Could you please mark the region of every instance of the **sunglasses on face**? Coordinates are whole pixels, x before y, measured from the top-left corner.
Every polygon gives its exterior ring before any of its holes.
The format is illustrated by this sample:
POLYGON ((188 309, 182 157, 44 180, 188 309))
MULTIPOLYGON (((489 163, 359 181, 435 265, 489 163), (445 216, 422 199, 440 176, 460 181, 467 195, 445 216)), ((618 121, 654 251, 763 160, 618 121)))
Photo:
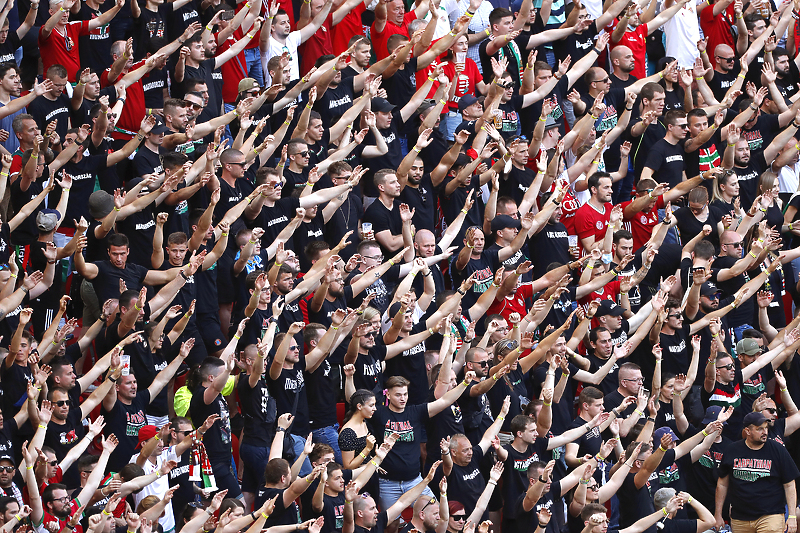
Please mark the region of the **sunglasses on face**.
POLYGON ((299 155, 302 157, 308 157, 308 156, 310 152, 307 150, 305 151, 298 152, 294 155, 299 155))
POLYGON ((725 245, 734 247, 735 248, 739 248, 743 246, 743 242, 741 241, 733 243, 726 243, 725 245))
POLYGON ((732 363, 728 363, 730 364, 719 366, 715 367, 718 369, 734 370, 734 366, 732 363))
POLYGON ((718 60, 729 62, 730 62, 734 61, 735 57, 726 57, 716 56, 718 60))
POLYGON ((0 471, 3 471, 9 473, 13 472, 15 469, 15 467, 13 466, 0 466, 0 471))
POLYGON ((466 514, 460 514, 458 515, 451 515, 451 518, 455 521, 464 521, 466 518, 466 514))
POLYGON ((59 400, 61 401, 57 401, 51 402, 54 404, 59 407, 67 406, 70 404, 70 400, 59 400))
POLYGON ((668 315, 668 318, 675 318, 682 319, 682 314, 678 313, 676 314, 672 314, 668 315))
POLYGON ((488 360, 485 361, 473 361, 473 364, 476 364, 481 366, 482 367, 489 367, 491 362, 488 360))
POLYGON ((231 162, 227 164, 240 166, 243 168, 246 164, 246 162, 231 162))
POLYGON ((775 414, 777 413, 777 409, 775 408, 765 408, 764 411, 766 411, 774 415, 775 414))

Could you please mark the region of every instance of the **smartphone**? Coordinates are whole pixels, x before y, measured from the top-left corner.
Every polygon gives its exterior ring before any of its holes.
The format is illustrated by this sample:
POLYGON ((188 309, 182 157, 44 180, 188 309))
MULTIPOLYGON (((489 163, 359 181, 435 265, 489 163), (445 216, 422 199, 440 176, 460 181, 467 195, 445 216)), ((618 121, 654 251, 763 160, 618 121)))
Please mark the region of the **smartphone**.
POLYGON ((235 17, 235 11, 233 10, 224 10, 220 18, 225 21, 230 20, 235 17))

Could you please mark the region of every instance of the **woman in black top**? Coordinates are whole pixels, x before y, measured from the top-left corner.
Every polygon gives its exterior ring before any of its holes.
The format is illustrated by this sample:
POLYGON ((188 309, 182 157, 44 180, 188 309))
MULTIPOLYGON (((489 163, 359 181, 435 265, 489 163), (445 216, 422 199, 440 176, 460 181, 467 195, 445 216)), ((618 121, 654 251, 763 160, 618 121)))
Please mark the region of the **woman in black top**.
MULTIPOLYGON (((357 468, 367 462, 376 440, 370 432, 366 420, 371 418, 376 410, 376 398, 373 392, 365 389, 358 389, 350 398, 351 409, 345 416, 345 420, 339 435, 339 445, 342 452, 343 467, 350 470, 357 468)), ((351 378, 355 368, 351 365, 347 365, 344 369, 347 378, 351 378)))

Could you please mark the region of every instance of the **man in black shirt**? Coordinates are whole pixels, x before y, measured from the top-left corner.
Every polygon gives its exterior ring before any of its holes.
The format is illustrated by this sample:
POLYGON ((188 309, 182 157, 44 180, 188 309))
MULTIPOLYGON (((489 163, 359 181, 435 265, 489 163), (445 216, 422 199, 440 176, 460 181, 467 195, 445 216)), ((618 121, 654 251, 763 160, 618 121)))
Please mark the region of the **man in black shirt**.
MULTIPOLYGON (((67 69, 60 65, 53 65, 46 71, 46 78, 51 84, 46 92, 39 91, 41 94, 27 104, 27 111, 36 121, 41 131, 45 130, 48 124, 53 120, 57 120, 56 132, 62 140, 69 127, 70 111, 74 106, 65 92, 66 84, 70 82, 67 78, 67 69)), ((75 102, 80 105, 82 97, 75 102)), ((13 103, 22 103, 19 98, 13 103)))
POLYGON ((687 179, 685 172, 684 149, 679 143, 687 136, 688 124, 685 111, 671 110, 664 117, 663 121, 667 131, 665 136, 651 147, 645 159, 644 167, 641 174, 640 179, 648 179, 657 173, 659 182, 667 182, 671 188, 687 179))
POLYGON ((766 531, 796 530, 797 517, 793 513, 797 505, 795 480, 800 476, 800 472, 785 447, 768 438, 768 422, 763 414, 754 412, 745 416, 743 434, 744 439, 733 444, 724 452, 717 483, 715 518, 717 527, 723 527, 723 502, 731 502, 731 522, 734 530, 744 530, 749 522, 758 521, 766 531), (787 505, 790 511, 788 519, 784 521, 784 510, 787 505))

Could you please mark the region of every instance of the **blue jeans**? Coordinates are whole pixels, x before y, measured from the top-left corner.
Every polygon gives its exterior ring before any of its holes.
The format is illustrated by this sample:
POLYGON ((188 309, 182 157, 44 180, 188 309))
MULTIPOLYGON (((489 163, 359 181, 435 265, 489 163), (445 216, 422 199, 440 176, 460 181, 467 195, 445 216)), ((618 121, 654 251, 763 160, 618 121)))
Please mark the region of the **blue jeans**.
MULTIPOLYGON (((234 140, 231 132, 229 124, 225 126, 225 129, 221 139, 228 139, 229 141, 228 146, 232 146, 234 140)), ((237 107, 233 104, 223 103, 225 113, 228 113, 234 110, 237 107)))
MULTIPOLYGON (((291 435, 293 442, 293 450, 295 454, 295 457, 299 457, 303 452, 305 445, 306 439, 293 434, 291 435)), ((306 457, 302 466, 299 473, 299 476, 305 476, 311 473, 312 467, 310 462, 308 458, 306 457)))
POLYGON ((239 447, 239 452, 243 467, 242 482, 241 486, 243 491, 254 493, 264 483, 264 474, 268 461, 270 450, 268 447, 263 447, 255 446, 242 442, 239 447))
POLYGON ((341 451, 338 444, 338 434, 340 426, 337 422, 335 425, 312 430, 314 443, 323 443, 327 444, 333 448, 335 456, 335 461, 341 465, 342 463, 342 458, 341 451))
POLYGON ((255 48, 245 49, 244 52, 247 64, 248 76, 256 80, 260 86, 264 87, 264 77, 262 69, 261 55, 259 47, 253 47, 255 48))
MULTIPOLYGON (((415 479, 408 481, 397 481, 379 478, 380 499, 380 505, 382 509, 387 509, 397 502, 402 495, 410 490, 423 480, 419 474, 415 479)), ((433 493, 431 492, 430 488, 426 487, 422 494, 433 497, 433 493)))
POLYGON ((459 113, 448 112, 443 115, 440 124, 440 129, 448 141, 453 141, 456 128, 460 125, 463 120, 462 115, 459 113))

